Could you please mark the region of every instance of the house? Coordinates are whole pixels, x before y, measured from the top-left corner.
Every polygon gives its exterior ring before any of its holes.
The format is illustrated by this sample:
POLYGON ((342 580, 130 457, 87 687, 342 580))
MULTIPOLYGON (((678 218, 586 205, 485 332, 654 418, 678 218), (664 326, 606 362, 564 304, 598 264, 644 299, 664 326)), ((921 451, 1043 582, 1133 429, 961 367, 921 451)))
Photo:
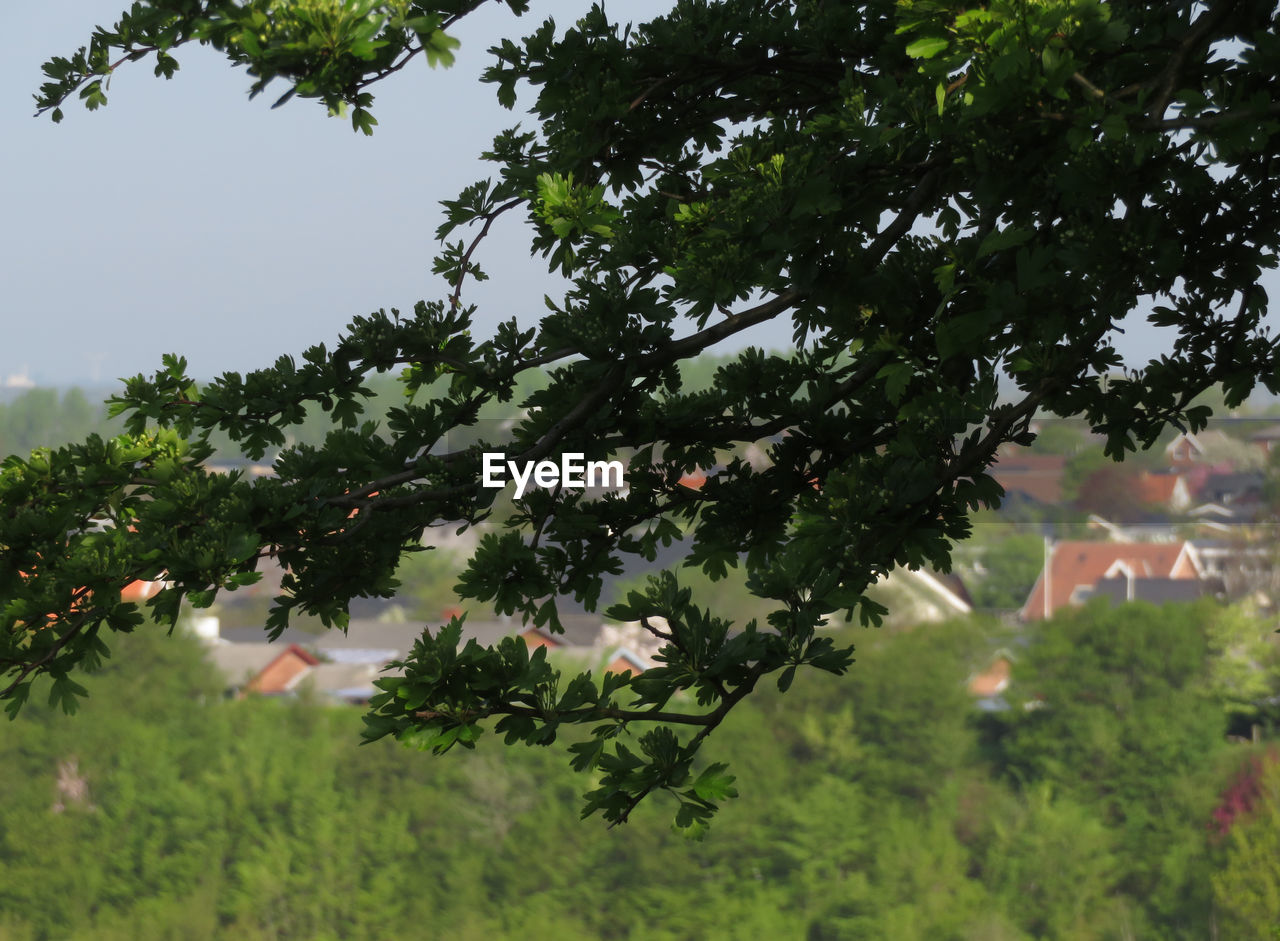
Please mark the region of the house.
POLYGON ((642 673, 650 667, 651 663, 645 658, 623 646, 614 652, 605 668, 606 672, 622 674, 628 673, 634 676, 642 673))
POLYGON ((251 692, 266 695, 278 695, 290 693, 309 671, 320 663, 319 658, 297 644, 280 645, 263 642, 243 644, 224 643, 210 646, 207 650, 210 659, 225 679, 228 691, 239 696, 251 692))
POLYGON ((1063 476, 1068 457, 1061 455, 1036 454, 1011 446, 1000 449, 996 463, 992 465, 989 474, 998 482, 1008 495, 1019 494, 1037 503, 1047 505, 1060 505, 1063 500, 1063 476))
POLYGON ((328 662, 381 665, 407 656, 413 645, 423 635, 424 625, 420 623, 390 622, 354 618, 349 621, 346 631, 330 630, 312 637, 309 645, 328 662))
MULTIPOLYGON (((220 630, 215 619, 202 619, 190 628, 207 643, 208 656, 226 679, 228 691, 238 696, 251 692, 267 695, 297 694, 307 689, 321 697, 344 703, 365 703, 377 692, 374 681, 385 673, 389 662, 406 659, 426 628, 420 623, 399 623, 352 619, 346 631, 332 630, 316 635, 289 627, 275 643, 264 642, 262 629, 220 630)), ((564 634, 552 633, 548 628, 526 627, 509 618, 463 622, 459 645, 474 641, 483 646, 494 646, 506 637, 521 637, 530 649, 542 647, 591 659, 595 664, 607 650, 606 670, 636 674, 652 666, 647 656, 609 638, 600 618, 568 615, 561 618, 564 634)))
MULTIPOLYGON (((381 665, 407 657, 416 641, 429 629, 433 635, 441 628, 426 626, 419 622, 389 622, 352 618, 345 631, 335 629, 312 635, 291 627, 280 636, 280 641, 307 649, 325 661, 333 663, 381 665)), ((526 626, 510 618, 463 621, 459 644, 464 645, 473 639, 482 646, 491 646, 508 636, 521 636, 531 649, 544 646, 549 648, 570 647, 601 649, 606 646, 603 621, 597 616, 577 616, 561 615, 564 633, 553 633, 549 627, 526 626)), ((233 647, 267 646, 254 643, 265 636, 261 628, 222 630, 214 642, 233 647)))
POLYGON ((1204 528, 1224 533, 1244 524, 1253 524, 1269 515, 1270 509, 1266 497, 1264 475, 1256 470, 1230 473, 1215 473, 1208 476, 1198 491, 1198 504, 1187 513, 1204 528))
POLYGON ((1213 462, 1216 456, 1230 448, 1231 441, 1225 433, 1217 430, 1204 430, 1197 433, 1188 432, 1180 434, 1163 449, 1169 466, 1178 467, 1213 462))
POLYGON ((1250 436, 1249 440, 1265 454, 1269 456, 1280 441, 1280 424, 1274 424, 1267 427, 1250 436))
POLYGON ((1138 503, 1160 507, 1179 512, 1188 508, 1192 501, 1191 492, 1184 478, 1176 473, 1156 473, 1144 472, 1133 481, 1134 496, 1138 503))
POLYGON ((889 608, 895 618, 903 623, 934 623, 971 613, 973 609, 971 600, 959 577, 904 567, 898 567, 879 577, 869 591, 870 597, 889 608))
POLYGON ((513 625, 508 628, 508 633, 518 633, 532 649, 544 646, 551 648, 570 647, 595 649, 602 646, 604 638, 603 633, 604 623, 600 618, 589 614, 582 615, 562 614, 559 621, 564 633, 553 632, 549 626, 542 627, 513 625))
MULTIPOLYGON (((652 661, 666 641, 652 630, 646 629, 639 620, 621 623, 608 623, 603 625, 601 633, 601 645, 606 648, 625 649, 647 662, 652 661)), ((669 632, 669 625, 664 617, 654 616, 648 619, 649 626, 659 632, 664 633, 669 632)))
POLYGON ((1225 593, 1221 579, 1208 578, 1192 579, 1135 576, 1127 571, 1097 581, 1091 589, 1083 594, 1082 600, 1087 601, 1101 597, 1115 604, 1131 601, 1143 601, 1158 605, 1191 602, 1204 597, 1220 597, 1225 593))
MULTIPOLYGON (((439 627, 428 627, 418 622, 382 622, 374 620, 352 619, 346 631, 332 630, 310 638, 310 646, 326 660, 337 663, 381 665, 393 660, 404 659, 426 629, 438 634, 439 627)), ((460 646, 474 639, 480 646, 493 646, 507 636, 520 636, 531 649, 542 646, 553 648, 565 646, 597 647, 602 623, 598 617, 561 616, 565 634, 554 633, 547 627, 526 626, 509 618, 478 620, 467 619, 462 622, 460 646)))
POLYGON ((338 663, 330 662, 317 664, 295 688, 299 691, 308 690, 321 697, 338 702, 356 704, 365 703, 380 691, 374 686, 374 681, 384 674, 378 665, 366 663, 338 663))
POLYGON ((926 571, 921 569, 901 569, 905 576, 918 586, 940 611, 942 618, 970 614, 973 609, 972 600, 961 578, 956 573, 942 573, 926 571))
POLYGON ((1093 591, 1100 580, 1117 577, 1135 578, 1199 579, 1204 576, 1203 566, 1193 545, 1189 542, 1160 543, 1063 541, 1048 548, 1048 560, 1020 613, 1020 618, 1025 621, 1044 619, 1064 607, 1082 603, 1093 591))
POLYGON ((1273 555, 1265 545, 1257 545, 1235 540, 1211 540, 1196 540, 1194 544, 1203 569, 1208 577, 1228 577, 1234 573, 1243 572, 1258 574, 1269 572, 1272 568, 1273 555))
POLYGON ((1244 471, 1240 472, 1213 473, 1208 475, 1197 491, 1196 496, 1200 502, 1216 504, 1222 507, 1230 507, 1237 504, 1255 504, 1263 500, 1265 477, 1262 471, 1244 471))
POLYGON ((1232 527, 1250 521, 1246 518, 1241 518, 1235 510, 1212 503, 1205 503, 1197 506, 1188 511, 1188 516, 1195 525, 1198 533, 1227 534, 1232 531, 1232 527))

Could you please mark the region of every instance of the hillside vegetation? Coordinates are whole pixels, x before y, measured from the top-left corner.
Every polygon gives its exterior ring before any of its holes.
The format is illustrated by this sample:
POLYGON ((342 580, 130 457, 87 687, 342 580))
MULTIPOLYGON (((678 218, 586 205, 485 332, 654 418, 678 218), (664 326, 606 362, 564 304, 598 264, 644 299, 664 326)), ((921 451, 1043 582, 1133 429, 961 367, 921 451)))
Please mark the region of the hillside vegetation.
POLYGON ((664 807, 647 808, 621 829, 575 818, 581 781, 553 749, 503 749, 495 740, 437 758, 388 743, 359 747, 360 711, 302 699, 225 701, 196 641, 146 629, 128 638, 90 684, 91 699, 75 718, 33 701, 0 737, 0 941, 202 939, 707 939, 1144 939, 1263 938, 1280 920, 1264 858, 1280 808, 1280 784, 1262 747, 1228 743, 1228 723, 1270 723, 1254 699, 1275 689, 1276 674, 1265 626, 1240 611, 1200 605, 1163 609, 1134 604, 1116 610, 1090 606, 1011 638, 995 622, 963 621, 898 632, 855 630, 859 660, 846 678, 806 677, 785 699, 764 695, 715 734, 739 777, 740 798, 729 802, 705 842, 692 843, 668 831, 664 807), (1016 659, 1006 710, 979 711, 965 684, 1002 647, 1016 659))

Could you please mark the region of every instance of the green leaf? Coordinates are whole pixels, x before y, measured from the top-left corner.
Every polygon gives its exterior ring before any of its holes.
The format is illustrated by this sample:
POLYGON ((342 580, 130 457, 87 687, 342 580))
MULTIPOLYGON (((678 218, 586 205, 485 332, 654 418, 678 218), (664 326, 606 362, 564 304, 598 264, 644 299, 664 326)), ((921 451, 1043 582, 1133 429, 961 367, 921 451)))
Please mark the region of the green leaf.
POLYGON ((1033 230, 1016 227, 1011 227, 1006 229, 989 233, 982 241, 975 256, 978 259, 994 253, 1018 246, 1030 240, 1034 234, 1033 230))
POLYGON ((706 768, 693 783, 692 788, 697 797, 705 801, 712 802, 738 797, 738 790, 731 786, 736 779, 734 775, 726 774, 727 764, 721 763, 714 763, 706 768))
POLYGON ((885 365, 877 373, 877 378, 885 378, 885 393, 890 402, 896 405, 900 403, 907 388, 914 374, 911 364, 899 362, 894 362, 885 365))
POLYGON ((371 136, 373 132, 373 127, 377 125, 377 121, 370 112, 362 108, 356 108, 351 110, 351 122, 354 130, 362 132, 367 136, 371 136))
POLYGON ((683 801, 679 806, 673 827, 677 831, 688 838, 698 841, 704 837, 708 828, 707 823, 713 811, 709 808, 690 801, 683 801))
POLYGON ((936 56, 947 48, 950 40, 942 36, 933 35, 922 37, 909 44, 906 48, 906 54, 912 58, 929 59, 936 56))
POLYGON ((5 710, 10 720, 15 719, 28 698, 31 686, 30 681, 25 681, 16 685, 10 693, 9 698, 5 705, 5 710))
POLYGON ((791 665, 782 671, 777 680, 777 686, 780 692, 784 692, 788 691, 793 681, 796 670, 796 665, 791 665))
POLYGON ((454 50, 460 47, 460 41, 437 28, 423 42, 423 47, 429 67, 434 68, 438 66, 451 67, 455 61, 454 50))
POLYGON ((1126 121, 1120 114, 1112 113, 1105 116, 1100 125, 1102 131, 1105 137, 1115 140, 1119 140, 1125 138, 1128 134, 1128 126, 1126 121))

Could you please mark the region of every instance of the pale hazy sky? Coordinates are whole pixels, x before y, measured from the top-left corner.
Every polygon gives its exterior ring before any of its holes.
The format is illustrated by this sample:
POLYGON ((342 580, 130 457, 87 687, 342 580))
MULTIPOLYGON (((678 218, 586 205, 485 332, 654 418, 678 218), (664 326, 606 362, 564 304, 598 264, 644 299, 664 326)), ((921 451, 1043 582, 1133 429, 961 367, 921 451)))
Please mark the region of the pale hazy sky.
MULTIPOLYGON (((378 128, 371 139, 351 132, 348 122, 327 118, 321 105, 299 100, 270 111, 271 92, 247 102, 248 78, 208 49, 179 49, 180 70, 171 82, 154 78, 146 60, 122 68, 113 78, 107 107, 91 114, 73 102, 60 125, 33 117, 32 94, 41 82, 40 64, 52 55, 67 55, 86 41, 94 24, 114 22, 125 0, 62 0, 8 5, 0 34, 0 118, 4 171, 1 175, 0 292, 0 383, 23 374, 39 384, 101 383, 157 368, 165 351, 185 354, 197 378, 269 365, 278 355, 333 341, 353 315, 442 295, 442 283, 430 273, 440 201, 490 172, 475 160, 497 131, 521 120, 521 113, 505 111, 476 76, 488 60, 484 50, 501 35, 526 35, 549 13, 569 22, 586 2, 534 2, 537 15, 517 19, 496 5, 466 19, 457 33, 463 44, 454 69, 433 71, 420 61, 375 88, 378 128)), ((477 333, 513 315, 531 324, 544 310, 540 296, 553 286, 540 259, 530 259, 519 223, 497 229, 482 263, 492 278, 470 296, 483 307, 477 333)), ((1149 330, 1132 329, 1122 349, 1132 361, 1144 360, 1158 348, 1149 330)), ((757 345, 786 345, 788 325, 774 325, 750 338, 757 345)), ((633 14, 664 7, 660 0, 633 1, 611 8, 633 14)))
MULTIPOLYGON (((335 339, 353 315, 441 296, 444 283, 430 273, 440 201, 490 172, 475 159, 497 132, 521 119, 497 105, 492 88, 476 82, 488 45, 505 33, 527 34, 541 19, 516 18, 496 7, 465 20, 457 66, 434 71, 419 61, 376 89, 377 133, 367 139, 313 102, 297 100, 273 112, 270 93, 248 103, 248 78, 209 50, 187 47, 177 52, 182 67, 171 82, 154 78, 146 61, 123 67, 113 76, 107 108, 91 113, 71 103, 61 124, 33 117, 32 95, 41 81, 40 66, 50 55, 74 52, 98 22, 114 22, 123 0, 61 0, 47 4, 13 4, 5 11, 0 74, 4 174, 0 174, 0 202, 5 208, 0 257, 4 334, 0 344, 0 381, 23 371, 40 384, 105 379, 154 370, 164 352, 183 352, 197 377, 267 365, 278 355, 335 339)), ((540 294, 552 283, 528 254, 518 223, 498 230, 483 263, 493 279, 471 295, 489 311, 484 326, 517 314, 532 319, 544 311, 540 294)))

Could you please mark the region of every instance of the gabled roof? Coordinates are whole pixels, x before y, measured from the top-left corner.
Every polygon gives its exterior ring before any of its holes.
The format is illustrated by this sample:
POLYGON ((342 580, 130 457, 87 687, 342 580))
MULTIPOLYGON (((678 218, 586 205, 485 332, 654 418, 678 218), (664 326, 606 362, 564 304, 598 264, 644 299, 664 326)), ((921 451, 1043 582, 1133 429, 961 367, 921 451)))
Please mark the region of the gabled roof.
POLYGON ((317 657, 296 644, 281 645, 268 643, 236 644, 227 643, 206 648, 215 666, 224 676, 229 686, 261 692, 277 693, 286 691, 309 669, 321 663, 317 657))
POLYGON ((264 642, 254 643, 224 643, 207 648, 208 657, 230 685, 241 686, 246 684, 278 656, 282 647, 264 642))
POLYGON ((1047 574, 1043 569, 1021 613, 1022 620, 1038 620, 1071 603, 1074 593, 1079 599, 1082 591, 1090 590, 1100 579, 1119 571, 1129 572, 1134 577, 1201 577, 1203 570, 1194 548, 1189 542, 1157 543, 1063 541, 1052 546, 1047 574), (1048 596, 1046 604, 1046 573, 1048 577, 1048 596))
POLYGON ((1228 444, 1230 440, 1223 431, 1212 429, 1196 433, 1186 432, 1178 435, 1164 449, 1166 455, 1173 459, 1177 453, 1184 450, 1193 456, 1190 460, 1203 460, 1209 451, 1220 448, 1228 444))
POLYGON ((917 582, 922 585, 934 596, 955 612, 961 614, 971 613, 973 609, 972 600, 959 576, 953 573, 933 573, 922 570, 907 569, 907 574, 917 582))
POLYGON ((1133 481, 1136 498, 1142 503, 1166 506, 1171 506, 1178 502, 1185 504, 1189 498, 1189 493, 1181 477, 1176 474, 1158 474, 1144 473, 1133 481), (1182 492, 1178 492, 1179 484, 1182 484, 1182 492))
POLYGON ((626 647, 620 647, 609 658, 605 669, 610 672, 630 672, 637 675, 651 668, 653 664, 643 657, 626 647))
POLYGON ((561 626, 565 629, 563 633, 553 633, 549 626, 544 627, 513 625, 509 633, 518 633, 528 639, 532 634, 554 646, 595 647, 601 643, 604 623, 602 618, 589 614, 584 615, 562 614, 560 618, 561 626))

